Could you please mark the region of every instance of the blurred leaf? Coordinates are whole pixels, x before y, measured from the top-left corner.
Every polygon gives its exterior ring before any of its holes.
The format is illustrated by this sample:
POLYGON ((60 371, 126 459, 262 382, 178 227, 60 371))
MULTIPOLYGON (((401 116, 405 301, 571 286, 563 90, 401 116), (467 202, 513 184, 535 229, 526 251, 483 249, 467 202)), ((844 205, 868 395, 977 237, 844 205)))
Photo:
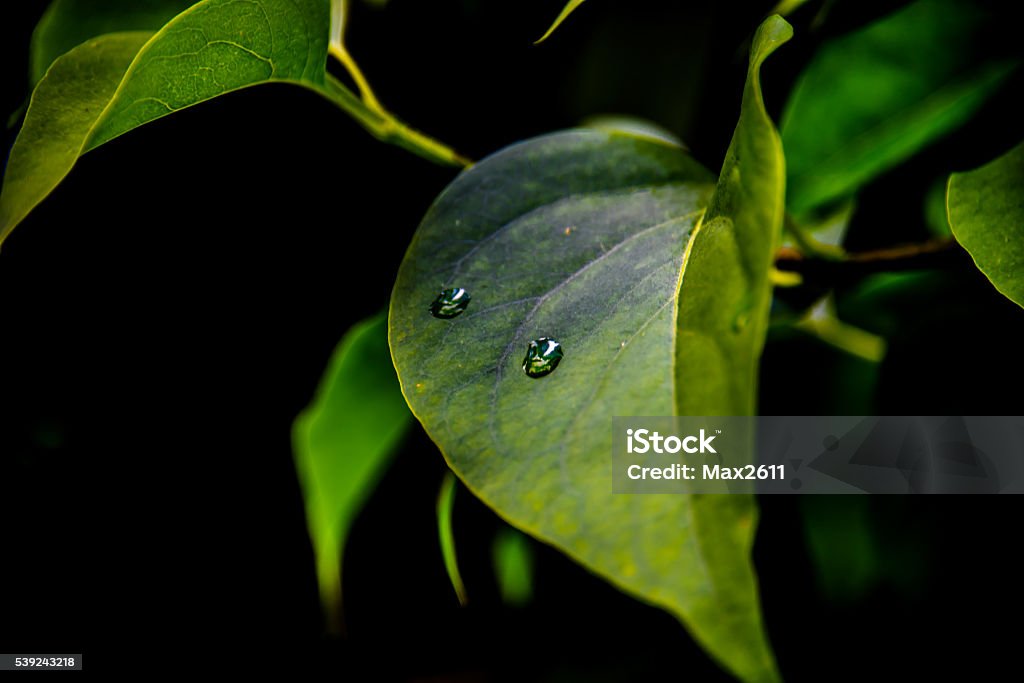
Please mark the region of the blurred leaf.
POLYGON ((468 601, 466 590, 459 568, 452 524, 453 507, 458 483, 456 476, 449 471, 444 477, 438 496, 436 508, 439 538, 445 569, 460 605, 466 605, 468 601))
POLYGON ((197 0, 132 0, 119 2, 115 0, 54 0, 41 18, 33 34, 30 49, 30 62, 31 82, 33 86, 40 81, 51 64, 60 56, 89 39, 108 33, 142 31, 155 32, 175 16, 197 2, 197 0))
POLYGON ((333 624, 337 624, 341 585, 341 556, 350 527, 391 460, 395 449, 412 419, 397 383, 387 346, 386 317, 382 314, 354 326, 344 337, 334 352, 313 401, 297 418, 293 427, 293 444, 296 466, 306 505, 307 521, 315 553, 321 598, 333 624))
POLYGON ((925 196, 923 209, 926 227, 931 235, 940 238, 951 238, 952 236, 946 209, 946 188, 949 180, 945 178, 937 178, 930 186, 925 196))
POLYGON ((507 527, 500 530, 495 537, 492 550, 494 570, 502 600, 508 606, 519 607, 529 603, 533 595, 533 580, 534 562, 533 549, 528 538, 514 528, 507 527))
POLYGON ((949 183, 947 197, 949 223, 956 239, 970 254, 978 267, 1001 293, 1019 305, 1024 306, 1024 142, 1000 157, 975 171, 952 174, 949 183))
POLYGON ((926 316, 939 317, 943 315, 942 309, 934 306, 935 301, 948 299, 952 291, 959 286, 947 273, 939 271, 883 273, 871 276, 851 288, 837 293, 836 300, 837 313, 840 319, 888 339, 907 332, 916 325, 926 316))
POLYGON ((561 12, 546 32, 534 44, 539 44, 543 42, 552 35, 557 28, 567 19, 569 15, 582 5, 585 0, 569 0, 561 12))
POLYGON ((987 23, 984 10, 965 0, 920 0, 862 29, 823 44, 799 78, 783 115, 782 132, 788 167, 788 205, 793 212, 802 213, 849 196, 874 177, 905 160, 927 144, 960 126, 1007 77, 1015 63, 976 59, 987 23))
MULTIPOLYGON (((750 552, 755 523, 753 499, 734 496, 612 496, 608 478, 612 415, 673 415, 675 405, 676 307, 684 247, 712 190, 712 177, 676 146, 622 133, 571 131, 531 140, 505 149, 462 173, 430 208, 405 257, 392 296, 390 339, 403 390, 412 408, 455 471, 475 494, 517 527, 557 547, 624 590, 672 611, 717 661, 744 680, 778 680, 761 622, 750 552), (562 343, 566 357, 552 374, 536 380, 525 375, 520 362, 529 341, 548 336, 562 343), (433 319, 426 310, 441 287, 464 287, 473 297, 466 312, 450 320, 433 319)), ((753 138, 774 132, 764 114, 756 81, 761 61, 789 35, 789 25, 777 18, 767 21, 755 40, 748 87, 736 142, 716 199, 716 214, 699 257, 710 259, 735 229, 744 246, 717 270, 706 264, 686 291, 696 299, 723 288, 740 295, 729 283, 738 267, 749 268, 743 281, 750 290, 737 307, 712 311, 689 302, 702 317, 695 329, 719 329, 715 315, 728 317, 729 333, 743 357, 735 364, 716 362, 704 368, 703 386, 686 386, 683 402, 696 415, 753 409, 753 375, 724 378, 717 373, 746 373, 754 365, 764 336, 771 251, 778 239, 782 216, 782 159, 759 156, 779 152, 776 136, 764 143, 753 138), (741 313, 750 315, 749 324, 732 325, 741 313), (748 179, 734 182, 741 166, 748 179), (737 164, 735 153, 751 155, 737 164)))
POLYGON ((825 297, 816 305, 795 325, 798 329, 813 335, 823 342, 841 351, 871 363, 881 363, 887 350, 884 338, 844 322, 837 317, 833 299, 830 295, 825 297))
POLYGON ((819 590, 834 602, 852 603, 862 599, 884 578, 881 560, 870 520, 870 499, 866 496, 803 496, 800 501, 805 536, 816 571, 819 590))
POLYGON ((795 11, 805 4, 808 0, 780 0, 772 10, 770 14, 777 14, 783 16, 787 16, 795 11))

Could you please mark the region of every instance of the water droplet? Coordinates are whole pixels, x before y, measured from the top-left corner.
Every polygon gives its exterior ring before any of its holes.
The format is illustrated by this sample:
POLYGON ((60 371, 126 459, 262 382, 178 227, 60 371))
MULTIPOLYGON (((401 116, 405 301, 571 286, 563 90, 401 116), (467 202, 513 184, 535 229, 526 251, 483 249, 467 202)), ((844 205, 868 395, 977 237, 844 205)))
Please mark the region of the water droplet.
POLYGON ((749 313, 745 312, 742 312, 735 317, 733 323, 733 332, 738 334, 743 332, 748 326, 750 319, 749 313))
POLYGON ((542 378, 555 370, 564 355, 560 343, 552 338, 542 337, 529 343, 526 356, 523 361, 523 370, 530 378, 542 378))
POLYGON ((471 297, 467 290, 457 287, 442 290, 438 296, 430 306, 430 312, 435 318, 448 319, 453 318, 461 314, 466 308, 470 302, 471 297))

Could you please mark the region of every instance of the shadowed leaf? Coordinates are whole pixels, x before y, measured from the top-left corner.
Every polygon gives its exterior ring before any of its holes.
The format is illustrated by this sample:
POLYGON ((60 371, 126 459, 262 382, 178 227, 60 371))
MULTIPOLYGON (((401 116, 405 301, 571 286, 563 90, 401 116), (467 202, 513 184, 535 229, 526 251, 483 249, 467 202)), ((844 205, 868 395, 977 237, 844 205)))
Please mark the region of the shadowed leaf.
MULTIPOLYGON (((762 630, 750 554, 755 519, 752 499, 726 496, 612 495, 609 476, 612 416, 672 415, 676 408, 676 312, 680 278, 692 278, 683 268, 683 251, 714 190, 714 178, 674 145, 617 132, 570 130, 509 147, 464 172, 434 203, 416 234, 400 270, 392 298, 389 335, 404 394, 418 418, 467 486, 513 525, 558 548, 624 590, 675 613, 716 660, 745 681, 778 680, 774 662, 762 630), (522 369, 529 342, 545 337, 559 341, 565 356, 551 373, 535 380, 522 369), (426 311, 439 290, 448 287, 464 287, 473 298, 463 314, 443 321, 426 311)), ((774 132, 764 114, 756 81, 759 63, 788 36, 789 25, 775 17, 757 35, 735 152, 749 152, 753 159, 727 162, 714 205, 718 222, 735 222, 749 291, 750 330, 742 335, 745 360, 706 368, 713 386, 741 386, 763 343, 762 308, 768 293, 767 264, 781 224, 781 161, 758 156, 778 152, 778 138, 753 139, 774 132), (750 177, 737 184, 730 176, 734 168, 750 177)), ((722 269, 703 268, 683 290, 689 293, 731 286, 734 261, 724 261, 722 269)), ((749 407, 749 386, 726 405, 697 389, 691 407, 713 410, 723 405, 749 407)), ((698 328, 717 329, 709 310, 698 328)), ((731 326, 735 310, 721 311, 731 326)))

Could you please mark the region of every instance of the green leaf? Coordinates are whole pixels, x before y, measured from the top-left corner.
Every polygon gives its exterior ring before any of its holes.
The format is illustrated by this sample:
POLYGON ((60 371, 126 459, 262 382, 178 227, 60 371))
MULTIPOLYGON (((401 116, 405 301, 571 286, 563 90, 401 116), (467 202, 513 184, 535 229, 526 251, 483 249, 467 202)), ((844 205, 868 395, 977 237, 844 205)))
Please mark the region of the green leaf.
MULTIPOLYGON (((765 109, 760 84, 760 69, 765 59, 792 36, 792 27, 778 16, 771 16, 759 28, 753 40, 739 119, 708 209, 687 247, 679 288, 676 319, 674 403, 677 415, 756 415, 758 365, 767 332, 771 302, 770 269, 781 238, 784 213, 785 165, 779 135, 765 109)), ((756 505, 753 497, 733 495, 689 496, 680 514, 688 512, 711 579, 702 598, 682 600, 679 608, 690 621, 701 626, 694 631, 698 639, 744 680, 769 680, 778 677, 760 617, 757 583, 750 558, 756 527, 756 505)))
POLYGON ((806 212, 833 201, 846 198, 874 177, 904 161, 920 149, 964 123, 1003 82, 1016 63, 978 58, 975 53, 987 54, 982 45, 987 24, 985 10, 965 0, 920 0, 866 27, 823 44, 799 78, 784 112, 781 126, 788 167, 788 206, 796 213, 806 212))
POLYGON ((0 199, 0 241, 64 178, 80 155, 142 124, 225 93, 266 82, 291 82, 323 90, 325 80, 329 12, 326 0, 205 0, 175 18, 143 45, 120 81, 115 83, 117 68, 123 60, 127 40, 104 37, 90 41, 59 59, 37 87, 7 167, 3 195, 0 199), (88 68, 97 60, 105 67, 98 74, 88 68))
POLYGON ((947 193, 947 207, 950 227, 956 239, 970 254, 978 267, 1001 293, 1019 305, 1024 306, 1024 189, 1024 142, 978 170, 954 174, 950 178, 947 193))
POLYGON ((870 518, 871 500, 866 496, 807 496, 801 498, 800 505, 804 534, 809 552, 814 563, 819 590, 831 601, 851 604, 864 599, 883 577, 883 565, 870 518))
POLYGON ((504 527, 495 537, 492 548, 492 558, 496 578, 503 603, 513 607, 520 607, 529 603, 533 595, 533 582, 534 562, 533 549, 528 538, 514 528, 504 527))
POLYGON ((139 50, 152 35, 143 31, 108 35, 88 41, 57 60, 36 89, 29 106, 23 127, 10 153, 0 197, 0 244, 21 220, 56 187, 73 166, 88 143, 91 130, 112 98, 125 72, 139 50))
POLYGON ((206 0, 178 16, 154 37, 140 52, 90 136, 89 147, 95 147, 143 124, 222 94, 261 83, 278 82, 319 85, 325 81, 329 14, 327 4, 321 0, 206 0))
POLYGON ((784 20, 774 15, 763 23, 754 37, 739 121, 725 159, 715 192, 700 226, 687 248, 678 302, 678 337, 676 345, 676 410, 678 415, 756 415, 757 368, 767 329, 771 295, 769 273, 781 236, 784 212, 785 166, 779 135, 764 106, 759 78, 761 64, 777 47, 792 37, 792 27, 784 20))
POLYGON ((582 5, 585 0, 569 0, 559 15, 548 29, 534 44, 539 44, 547 40, 562 23, 578 8, 582 5))
POLYGON ((196 0, 134 0, 118 2, 114 0, 54 0, 41 18, 33 34, 30 49, 30 72, 33 86, 40 81, 51 64, 60 56, 90 39, 107 33, 142 31, 155 32, 175 16, 196 2, 196 0))
POLYGON ((449 471, 442 482, 438 497, 436 506, 439 540, 445 569, 460 605, 466 605, 468 600, 466 590, 459 568, 452 522, 454 503, 458 483, 456 477, 449 471))
POLYGON ((930 184, 929 188, 924 197, 923 206, 924 221, 929 233, 935 237, 946 239, 952 238, 952 234, 949 224, 946 207, 946 191, 948 184, 948 178, 940 177, 930 184))
MULTIPOLYGON (((676 311, 684 248, 714 189, 713 177, 676 146, 620 132, 583 130, 554 134, 511 146, 464 172, 436 201, 418 230, 402 264, 391 301, 390 340, 404 394, 416 415, 466 486, 513 525, 553 545, 620 588, 676 614, 711 655, 744 681, 779 679, 761 623, 750 553, 755 517, 751 498, 724 496, 612 495, 609 476, 612 416, 672 415, 675 411, 676 311), (521 367, 529 342, 542 336, 559 340, 565 357, 550 375, 534 380, 521 367), (465 312, 451 319, 433 319, 427 309, 441 287, 465 287, 473 298, 465 312)), ((764 145, 753 138, 765 131, 758 85, 749 85, 734 150, 749 150, 755 158, 725 166, 751 176, 737 185, 729 176, 721 181, 707 247, 718 248, 714 238, 735 223, 737 238, 752 242, 741 249, 752 310, 759 315, 767 290, 767 261, 781 225, 781 168, 756 158, 764 145), (768 168, 777 174, 763 181, 755 176, 768 168), (764 209, 753 205, 762 199, 776 202, 764 209), (758 232, 752 222, 768 216, 758 232)), ((758 33, 752 60, 752 82, 762 59, 787 37, 788 24, 775 17, 758 33)), ((709 295, 739 275, 727 261, 720 270, 704 270, 685 287, 689 296, 709 295)), ((685 387, 710 398, 706 405, 691 400, 692 414, 711 414, 725 403, 697 387, 685 387)), ((746 380, 713 376, 699 380, 719 386, 735 387, 746 380)), ((742 337, 754 346, 761 321, 752 318, 742 337)), ((713 366, 707 372, 736 372, 748 359, 733 367, 713 366)), ((749 386, 734 405, 746 406, 749 386)), ((695 324, 714 327, 710 318, 695 324)))
POLYGON ((348 532, 356 516, 390 462, 397 444, 409 425, 411 416, 401 395, 387 347, 385 316, 382 314, 353 326, 341 341, 334 352, 313 401, 294 422, 292 437, 295 462, 306 506, 307 522, 315 553, 321 598, 333 624, 339 623, 341 558, 348 532))
POLYGON ((141 33, 107 35, 90 41, 60 57, 38 84, 7 165, 0 203, 0 242, 61 182, 82 154, 148 122, 218 96, 262 83, 288 83, 311 89, 342 108, 373 135, 439 163, 462 165, 466 161, 443 145, 411 129, 389 115, 372 109, 326 72, 330 10, 328 0, 204 0, 181 13, 143 44, 133 43, 141 33), (127 50, 133 46, 137 51, 133 61, 127 50))

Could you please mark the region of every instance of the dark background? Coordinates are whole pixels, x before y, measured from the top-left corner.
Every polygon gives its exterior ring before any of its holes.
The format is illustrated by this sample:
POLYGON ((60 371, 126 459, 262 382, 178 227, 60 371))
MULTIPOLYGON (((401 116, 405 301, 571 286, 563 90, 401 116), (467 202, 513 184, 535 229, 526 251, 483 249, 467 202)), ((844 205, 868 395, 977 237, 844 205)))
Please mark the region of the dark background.
MULTIPOLYGON (((354 527, 345 561, 346 637, 323 637, 311 550, 290 452, 289 423, 309 399, 332 348, 350 324, 381 309, 417 220, 454 173, 373 140, 339 111, 307 92, 274 86, 233 94, 147 126, 89 154, 4 245, 0 269, 0 652, 85 652, 87 670, 183 669, 197 663, 218 668, 327 670, 337 680, 527 681, 728 680, 667 614, 627 598, 556 552, 537 545, 535 600, 522 610, 502 607, 490 568, 490 542, 501 521, 463 490, 456 504, 456 536, 471 604, 460 609, 444 574, 435 532, 434 501, 445 464, 418 426, 354 527)), ((527 3, 394 0, 384 12, 357 5, 349 45, 386 104, 403 118, 476 159, 517 139, 576 124, 589 113, 618 112, 650 117, 680 135, 704 164, 717 168, 736 120, 748 37, 772 4, 590 0, 547 45, 531 46, 561 5, 557 0, 527 3)), ((1012 497, 765 498, 756 553, 768 630, 787 680, 954 676, 984 678, 1018 669, 1020 499, 1012 497)), ((793 333, 774 333, 764 357, 761 410, 765 414, 1020 414, 1024 312, 1001 296, 965 261, 869 305, 902 324, 889 335, 889 354, 878 370, 793 333)), ((850 246, 865 248, 925 238, 921 203, 934 178, 990 159, 1022 136, 1017 79, 967 127, 868 187, 856 213, 850 246)), ((792 17, 799 37, 767 65, 765 92, 776 115, 796 74, 818 41, 867 21, 900 3, 836 3, 828 21, 813 32, 814 4, 792 17)), ((25 100, 28 36, 45 3, 26 3, 3 11, 0 113, 14 112, 25 100)))

